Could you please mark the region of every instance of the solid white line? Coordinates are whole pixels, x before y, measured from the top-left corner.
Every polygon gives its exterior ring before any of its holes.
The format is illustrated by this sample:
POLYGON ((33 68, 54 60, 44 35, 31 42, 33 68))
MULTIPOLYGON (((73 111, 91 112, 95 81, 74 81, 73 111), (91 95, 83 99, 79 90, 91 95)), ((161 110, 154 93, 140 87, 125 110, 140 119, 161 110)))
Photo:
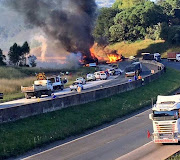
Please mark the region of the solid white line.
POLYGON ((87 137, 95 134, 110 128, 120 124, 133 118, 136 116, 143 114, 146 112, 148 112, 150 109, 147 110, 134 116, 119 122, 115 124, 111 125, 107 127, 94 132, 86 135, 82 137, 76 139, 65 143, 60 145, 47 150, 41 152, 34 155, 30 156, 26 158, 23 159, 25 160, 36 156, 50 151, 55 149, 66 145, 77 141, 87 137))
POLYGON ((129 155, 132 154, 138 150, 140 150, 140 148, 142 148, 148 145, 154 141, 151 141, 147 143, 142 146, 141 146, 138 148, 137 148, 134 150, 130 152, 125 154, 126 155, 123 155, 120 157, 114 160, 120 160, 120 159, 129 155))

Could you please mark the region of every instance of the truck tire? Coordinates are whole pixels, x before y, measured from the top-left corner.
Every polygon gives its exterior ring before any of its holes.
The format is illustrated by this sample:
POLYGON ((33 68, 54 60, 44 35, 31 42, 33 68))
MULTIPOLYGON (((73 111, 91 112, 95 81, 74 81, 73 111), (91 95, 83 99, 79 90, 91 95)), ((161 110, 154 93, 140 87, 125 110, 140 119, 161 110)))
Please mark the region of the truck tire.
POLYGON ((60 90, 63 90, 64 88, 64 86, 60 86, 60 90))
POLYGON ((41 98, 41 92, 37 92, 36 94, 36 98, 41 98))
POLYGON ((27 99, 31 99, 31 96, 28 95, 28 93, 25 93, 25 98, 27 99))

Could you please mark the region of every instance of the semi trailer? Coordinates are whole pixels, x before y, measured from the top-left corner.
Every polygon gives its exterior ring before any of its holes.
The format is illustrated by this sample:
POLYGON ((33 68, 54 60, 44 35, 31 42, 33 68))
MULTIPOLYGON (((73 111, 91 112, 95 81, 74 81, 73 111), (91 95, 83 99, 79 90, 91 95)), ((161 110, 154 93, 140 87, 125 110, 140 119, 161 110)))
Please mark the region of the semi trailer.
POLYGON ((153 129, 152 138, 155 144, 156 143, 178 143, 180 140, 180 95, 173 95, 171 96, 159 96, 158 95, 156 104, 154 105, 152 109, 153 113, 149 114, 149 119, 152 120, 153 125, 153 129))
POLYGON ((167 60, 172 61, 180 61, 180 53, 175 53, 171 52, 173 53, 167 53, 167 60))

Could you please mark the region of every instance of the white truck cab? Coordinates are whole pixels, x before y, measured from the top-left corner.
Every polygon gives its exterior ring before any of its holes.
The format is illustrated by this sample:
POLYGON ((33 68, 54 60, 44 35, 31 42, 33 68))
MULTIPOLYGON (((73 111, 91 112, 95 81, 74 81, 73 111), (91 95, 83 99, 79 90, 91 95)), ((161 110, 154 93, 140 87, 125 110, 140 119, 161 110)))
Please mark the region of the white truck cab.
POLYGON ((180 63, 180 54, 176 54, 176 61, 179 61, 180 63))
POLYGON ((149 114, 149 119, 151 119, 153 124, 153 129, 154 131, 152 135, 154 143, 178 143, 180 140, 180 95, 173 95, 171 96, 159 96, 158 95, 156 104, 154 105, 152 109, 153 113, 149 114))
POLYGON ((51 81, 53 88, 53 90, 60 90, 58 89, 63 90, 64 89, 64 85, 62 81, 61 76, 57 75, 59 76, 55 76, 47 77, 47 80, 51 81))
POLYGON ((160 53, 154 53, 154 59, 158 62, 162 61, 161 60, 161 56, 160 53))

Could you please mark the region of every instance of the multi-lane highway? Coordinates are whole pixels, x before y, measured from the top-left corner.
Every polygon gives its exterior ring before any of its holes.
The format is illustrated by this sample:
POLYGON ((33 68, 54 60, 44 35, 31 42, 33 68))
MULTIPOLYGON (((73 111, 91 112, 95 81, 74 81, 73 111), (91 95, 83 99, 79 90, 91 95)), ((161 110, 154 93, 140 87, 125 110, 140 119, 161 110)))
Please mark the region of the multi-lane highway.
MULTIPOLYGON (((135 160, 161 160, 165 159, 170 155, 180 150, 180 145, 174 145, 176 144, 168 145, 160 145, 154 144, 151 140, 147 138, 147 131, 152 132, 152 122, 148 118, 148 114, 151 113, 151 109, 146 110, 132 116, 117 120, 110 124, 102 126, 86 133, 78 137, 73 137, 67 140, 63 141, 57 142, 46 148, 40 149, 35 150, 35 151, 20 158, 28 159, 33 160, 50 160, 48 159, 55 160, 130 160, 128 159, 135 160)), ((180 64, 175 64, 175 68, 180 69, 178 66, 180 64)), ((166 66, 172 65, 166 62, 164 62, 166 66)))
MULTIPOLYGON (((113 85, 124 83, 128 81, 128 78, 125 78, 124 72, 122 75, 118 76, 112 76, 107 79, 108 80, 99 80, 91 82, 86 82, 88 83, 84 85, 84 91, 86 91, 92 89, 96 89, 102 87, 107 87, 113 85)), ((26 98, 16 100, 3 103, 0 103, 0 109, 5 108, 13 107, 22 105, 32 103, 34 103, 40 100, 41 101, 45 101, 53 98, 50 96, 43 96, 42 98, 38 99, 35 98, 35 97, 31 99, 24 99, 26 98)), ((68 88, 67 88, 62 91, 55 92, 55 94, 57 97, 61 97, 68 94, 69 95, 73 94, 77 94, 77 92, 73 92, 68 88)), ((144 65, 143 66, 143 70, 142 75, 143 77, 149 75, 151 69, 154 69, 154 67, 155 66, 146 64, 144 65)), ((124 70, 126 65, 127 65, 131 62, 122 62, 124 63, 120 63, 119 66, 122 70, 124 70)))
POLYGON ((151 140, 147 138, 147 130, 151 130, 149 131, 152 132, 152 122, 148 118, 148 114, 152 112, 150 109, 131 117, 124 120, 121 119, 106 127, 83 136, 67 142, 59 142, 60 144, 56 146, 38 153, 37 149, 37 153, 30 156, 24 156, 19 159, 23 158, 29 160, 50 160, 48 159, 55 160, 130 160, 128 159, 134 160, 138 160, 142 159, 147 160, 162 160, 168 157, 172 154, 180 150, 180 145, 162 145, 154 144, 151 140))

